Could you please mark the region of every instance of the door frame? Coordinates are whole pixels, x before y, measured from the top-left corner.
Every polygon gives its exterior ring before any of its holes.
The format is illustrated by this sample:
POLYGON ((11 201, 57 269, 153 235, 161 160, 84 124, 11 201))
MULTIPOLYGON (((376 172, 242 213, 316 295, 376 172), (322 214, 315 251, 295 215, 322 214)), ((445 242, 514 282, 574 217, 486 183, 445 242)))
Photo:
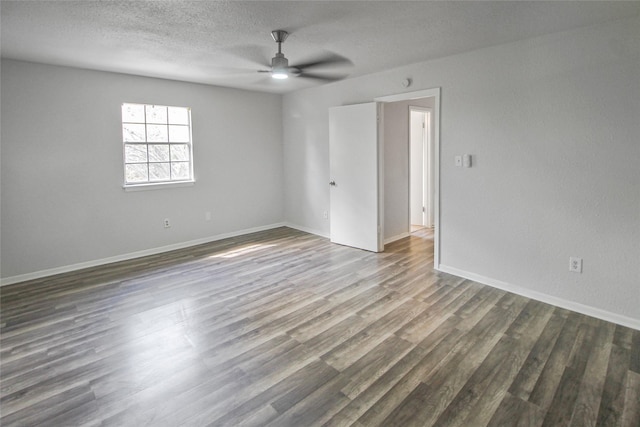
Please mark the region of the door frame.
POLYGON ((433 116, 433 109, 430 107, 424 107, 409 105, 409 157, 408 161, 409 167, 409 233, 411 233, 412 201, 412 177, 411 173, 412 155, 411 138, 412 112, 419 112, 429 119, 425 120, 426 125, 423 129, 422 152, 422 203, 423 210, 422 225, 431 228, 433 225, 432 209, 433 201, 432 189, 433 185, 433 153, 431 149, 432 144, 431 131, 433 116))
MULTIPOLYGON (((433 219, 434 225, 434 268, 439 269, 440 261, 440 160, 440 119, 441 115, 440 106, 440 98, 441 88, 438 87, 429 89, 373 98, 375 102, 382 103, 402 101, 431 97, 435 99, 433 111, 432 124, 434 128, 434 138, 433 142, 434 150, 433 167, 434 165, 433 178, 433 191, 434 215, 433 219)), ((381 146, 384 146, 384 132, 379 132, 379 137, 381 140, 381 146)), ((379 127, 383 127, 383 120, 379 120, 379 127)))

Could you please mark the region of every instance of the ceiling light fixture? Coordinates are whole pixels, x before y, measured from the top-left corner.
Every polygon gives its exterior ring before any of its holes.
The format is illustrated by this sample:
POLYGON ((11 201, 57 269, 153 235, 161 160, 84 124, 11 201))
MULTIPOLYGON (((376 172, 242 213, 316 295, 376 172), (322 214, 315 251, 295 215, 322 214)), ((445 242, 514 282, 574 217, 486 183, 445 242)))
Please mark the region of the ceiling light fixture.
POLYGON ((278 45, 278 51, 272 59, 272 78, 277 79, 287 79, 289 76, 289 67, 288 60, 281 51, 281 45, 286 39, 288 35, 287 31, 281 30, 276 30, 271 33, 272 37, 278 45))
POLYGON ((305 63, 301 63, 291 66, 287 58, 282 51, 282 45, 289 35, 288 31, 282 30, 275 30, 271 32, 271 36, 278 46, 275 56, 271 58, 270 65, 265 64, 268 69, 256 70, 261 73, 269 73, 272 79, 304 78, 319 81, 330 82, 342 79, 347 76, 340 76, 331 74, 327 75, 306 71, 318 67, 349 65, 353 65, 351 61, 337 54, 327 53, 305 63))

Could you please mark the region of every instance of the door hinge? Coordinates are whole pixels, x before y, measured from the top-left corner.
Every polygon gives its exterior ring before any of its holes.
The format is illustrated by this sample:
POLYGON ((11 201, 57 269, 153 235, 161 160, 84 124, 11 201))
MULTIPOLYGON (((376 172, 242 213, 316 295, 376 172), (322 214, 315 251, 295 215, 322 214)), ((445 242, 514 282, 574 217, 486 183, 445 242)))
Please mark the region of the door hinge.
POLYGON ((427 211, 426 210, 424 206, 423 205, 422 210, 423 213, 427 211))

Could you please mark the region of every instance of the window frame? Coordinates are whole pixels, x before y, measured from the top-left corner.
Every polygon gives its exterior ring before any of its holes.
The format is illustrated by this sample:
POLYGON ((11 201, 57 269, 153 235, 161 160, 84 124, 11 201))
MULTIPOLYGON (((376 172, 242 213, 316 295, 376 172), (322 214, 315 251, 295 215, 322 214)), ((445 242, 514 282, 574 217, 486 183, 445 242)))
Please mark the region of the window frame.
POLYGON ((195 184, 191 108, 189 107, 131 102, 123 102, 121 105, 121 125, 123 168, 123 188, 127 191, 133 191, 162 188, 191 186, 195 184), (127 182, 127 165, 133 164, 145 164, 147 168, 147 180, 143 181, 127 182), (167 180, 150 180, 150 164, 168 163, 170 178, 167 180), (126 141, 125 132, 125 124, 143 125, 145 129, 143 141, 126 141), (135 146, 137 145, 146 147, 146 160, 143 162, 127 162, 127 146, 135 146), (144 114, 144 122, 136 121, 125 121, 124 109, 126 105, 142 106, 144 114), (149 145, 166 145, 168 148, 168 161, 150 161, 149 145), (165 125, 167 129, 166 141, 149 141, 148 130, 149 125, 165 125), (188 141, 171 141, 169 126, 188 126, 188 141), (189 178, 183 179, 170 179, 174 163, 188 163, 189 178), (149 107, 153 108, 160 107, 165 108, 166 118, 166 122, 160 123, 150 122, 147 113, 149 107), (169 108, 177 108, 186 110, 187 114, 187 124, 177 123, 171 123, 169 112, 169 108), (172 145, 187 145, 188 161, 172 160, 171 155, 171 149, 172 145))

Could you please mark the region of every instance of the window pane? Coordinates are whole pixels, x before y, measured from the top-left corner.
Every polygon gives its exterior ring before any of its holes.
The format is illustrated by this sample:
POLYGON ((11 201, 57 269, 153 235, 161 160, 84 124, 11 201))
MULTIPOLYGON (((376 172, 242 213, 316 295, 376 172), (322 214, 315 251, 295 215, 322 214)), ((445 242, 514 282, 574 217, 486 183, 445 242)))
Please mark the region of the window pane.
POLYGON ((184 144, 171 144, 171 161, 189 161, 189 149, 188 145, 184 144))
POLYGON ((147 123, 162 123, 167 124, 167 106, 158 106, 146 105, 146 119, 147 123))
POLYGON ((122 104, 122 121, 126 122, 145 123, 145 112, 144 105, 136 104, 130 104, 124 103, 126 104, 122 104))
POLYGON ((169 142, 190 142, 189 127, 187 126, 173 125, 169 125, 169 142))
POLYGON ((149 162, 166 162, 170 160, 169 155, 169 145, 165 144, 150 144, 148 149, 149 155, 149 162))
POLYGON ((151 125, 147 125, 147 142, 168 142, 167 125, 153 125, 149 124, 151 125))
POLYGON ((129 183, 148 182, 148 168, 146 163, 144 164, 129 164, 125 165, 126 182, 129 183))
POLYGON ((191 137, 191 110, 187 107, 177 107, 128 103, 122 103, 123 140, 125 176, 125 182, 132 185, 152 182, 154 183, 189 180, 193 179, 193 173, 191 137))
POLYGON ((189 125, 189 109, 181 107, 168 107, 168 121, 170 124, 174 124, 189 125))
POLYGON ((123 142, 146 142, 145 133, 145 124, 133 124, 123 123, 123 142))
POLYGON ((149 181, 166 181, 170 179, 170 163, 150 163, 149 166, 149 181))
POLYGON ((125 144, 125 163, 136 163, 147 162, 147 145, 143 144, 125 144))
POLYGON ((190 179, 190 173, 189 162, 171 162, 171 169, 172 179, 178 179, 182 180, 186 179, 190 179))

